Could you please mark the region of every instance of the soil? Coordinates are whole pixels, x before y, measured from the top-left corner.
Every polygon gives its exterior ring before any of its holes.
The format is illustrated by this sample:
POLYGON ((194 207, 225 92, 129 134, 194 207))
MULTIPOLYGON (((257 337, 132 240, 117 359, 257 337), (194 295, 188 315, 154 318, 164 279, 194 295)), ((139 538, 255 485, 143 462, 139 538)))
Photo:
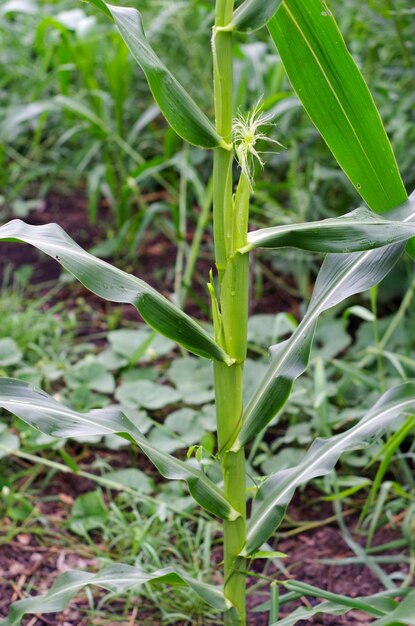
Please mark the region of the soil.
MULTIPOLYGON (((42 520, 48 519, 45 534, 25 533, 15 535, 6 545, 1 545, 1 538, 6 536, 12 522, 6 519, 0 532, 0 616, 6 615, 11 602, 23 597, 23 590, 31 589, 33 593, 40 593, 48 589, 59 573, 72 568, 97 568, 97 561, 91 548, 74 540, 73 545, 62 539, 61 525, 67 520, 71 504, 77 495, 95 488, 94 483, 80 477, 57 474, 47 495, 57 495, 56 501, 40 504, 39 518, 34 524, 44 528, 42 520)), ((352 555, 336 524, 325 522, 333 513, 329 503, 313 508, 309 506, 310 494, 305 493, 289 508, 289 519, 323 520, 321 525, 291 536, 294 526, 283 526, 276 549, 288 553, 283 565, 289 577, 341 594, 354 596, 374 594, 382 589, 380 582, 373 573, 362 565, 325 565, 318 561, 323 558, 337 559, 352 555)), ((103 235, 102 225, 91 228, 86 219, 86 202, 83 196, 66 197, 51 195, 46 199, 43 208, 31 213, 27 221, 33 224, 44 224, 55 220, 83 247, 88 248, 100 241, 103 235)), ((172 272, 175 256, 175 246, 163 235, 147 234, 140 246, 140 253, 134 266, 128 260, 125 267, 167 294, 172 288, 172 272)), ((26 263, 33 267, 32 284, 38 284, 56 280, 61 272, 57 263, 29 246, 4 242, 0 259, 0 280, 8 264, 18 267, 26 263)), ((88 602, 84 595, 63 613, 27 618, 23 623, 28 626, 92 626, 101 624, 100 620, 90 622, 81 609, 87 607, 88 602)), ((299 303, 293 296, 282 293, 275 294, 275 288, 266 284, 261 303, 252 308, 252 312, 289 311, 297 316, 299 303)), ((354 611, 343 618, 326 616, 309 620, 307 624, 317 626, 364 626, 373 620, 354 611)), ((57 298, 65 298, 69 303, 80 294, 102 310, 109 306, 88 293, 80 286, 63 286, 57 298)), ((155 626, 160 623, 145 607, 134 620, 136 609, 131 609, 131 619, 125 622, 115 621, 118 626, 149 625, 155 626)), ((253 626, 268 626, 267 616, 252 610, 264 601, 263 595, 249 596, 249 624, 253 626)), ((399 525, 394 529, 387 525, 375 536, 375 542, 383 544, 401 536, 399 525)), ((198 298, 189 301, 187 310, 197 316, 202 314, 197 303, 199 298, 206 301, 204 286, 195 286, 198 298)), ((197 265, 197 274, 207 276, 210 268, 208 239, 204 243, 204 259, 197 265)), ((128 468, 131 460, 127 452, 120 451, 117 463, 128 468)), ((137 319, 137 315, 131 307, 124 307, 128 319, 137 319)), ((281 573, 267 570, 266 574, 276 579, 284 577, 281 573)), ((222 562, 222 554, 218 551, 213 553, 214 563, 222 562)), ((142 468, 153 474, 153 469, 144 462, 142 468)), ((115 615, 119 605, 115 603, 110 606, 115 615)), ((310 600, 303 597, 302 603, 310 606, 310 600)), ((251 584, 257 583, 257 578, 251 577, 251 584)), ((407 567, 403 564, 400 569, 405 572, 407 567)), ((361 539, 356 533, 355 538, 358 543, 361 539)), ((356 524, 352 518, 351 529, 356 524)), ((307 626, 304 621, 298 626, 307 626)))
MULTIPOLYGON (((82 569, 97 570, 98 562, 91 547, 76 538, 71 539, 62 529, 69 518, 72 503, 77 496, 96 488, 93 482, 68 474, 57 474, 47 492, 48 498, 46 502, 38 500, 39 518, 38 527, 42 527, 41 519, 48 519, 47 531, 40 535, 23 532, 14 536, 6 545, 0 545, 0 616, 6 615, 11 602, 25 596, 22 590, 32 589, 32 593, 44 593, 49 589, 58 575, 70 569, 82 569), (57 496, 51 503, 50 496, 57 496)), ((316 501, 316 493, 311 488, 304 494, 295 498, 288 511, 288 520, 298 520, 306 516, 308 522, 321 522, 321 526, 290 536, 296 526, 286 522, 282 528, 275 548, 287 554, 283 562, 285 570, 284 574, 273 569, 264 570, 255 566, 257 573, 266 575, 268 580, 295 579, 336 593, 353 597, 371 595, 384 589, 378 579, 367 567, 360 565, 328 565, 320 563, 320 559, 340 559, 353 556, 335 523, 326 523, 332 514, 332 509, 328 503, 310 506, 310 501, 316 501)), ((107 622, 90 621, 84 616, 89 604, 82 594, 62 613, 28 618, 23 623, 27 626, 90 626, 101 624, 109 625, 108 615, 119 615, 123 604, 115 602, 105 604, 107 622)), ((322 616, 298 623, 299 626, 365 626, 373 621, 365 614, 354 611, 343 617, 322 616)), ((265 597, 260 594, 248 595, 248 625, 253 626, 268 626, 268 614, 255 612, 254 608, 264 602, 265 597)), ((142 611, 138 600, 137 621, 114 621, 114 626, 157 626, 162 623, 145 607, 142 611)), ((386 525, 375 536, 374 545, 383 545, 401 536, 399 529, 386 525)), ((220 575, 220 564, 223 557, 221 550, 217 545, 212 554, 212 569, 220 575)), ((314 601, 305 597, 300 601, 284 606, 280 618, 302 604, 310 607, 314 601)), ((357 542, 362 544, 362 539, 356 531, 356 514, 353 513, 349 525, 357 542)), ((126 468, 131 460, 128 452, 120 451, 119 464, 126 468)), ((383 566, 386 572, 399 570, 407 574, 407 566, 383 566)), ((6 535, 11 523, 7 518, 0 535, 6 535)), ((94 590, 94 598, 104 597, 104 592, 94 590)), ((196 626, 194 621, 185 621, 180 626, 196 626)), ((109 452, 97 449, 96 453, 104 458, 109 452)), ((250 577, 249 586, 258 582, 256 577, 250 577)), ((100 547, 98 534, 95 546, 100 547)), ((148 467, 152 475, 155 469, 148 467)))
MULTIPOLYGON (((105 240, 106 228, 111 218, 105 205, 101 211, 103 219, 96 225, 91 227, 88 222, 87 213, 87 203, 84 195, 66 196, 52 194, 47 196, 40 208, 33 211, 23 220, 30 224, 39 225, 56 222, 80 245, 87 250, 105 240)), ((155 234, 147 230, 139 244, 134 261, 120 257, 108 261, 114 263, 119 268, 132 273, 144 280, 167 296, 173 292, 176 251, 175 245, 161 232, 155 234)), ((2 242, 2 252, 0 256, 0 280, 4 278, 6 268, 17 268, 28 264, 33 270, 30 283, 34 285, 55 282, 61 273, 60 265, 54 260, 31 246, 8 242, 2 242)), ((213 255, 209 238, 207 234, 202 242, 200 257, 195 268, 195 280, 186 304, 186 312, 196 317, 206 319, 206 311, 209 306, 206 284, 212 264, 213 255)), ((274 286, 267 280, 263 287, 260 300, 251 297, 250 313, 291 312, 298 318, 300 301, 280 289, 277 295, 274 286)), ((79 285, 68 290, 64 289, 56 297, 70 299, 81 294, 97 308, 107 310, 108 305, 79 285)), ((138 314, 130 305, 121 307, 123 316, 131 320, 138 320, 138 314)), ((188 243, 192 241, 192 227, 189 226, 188 243)))

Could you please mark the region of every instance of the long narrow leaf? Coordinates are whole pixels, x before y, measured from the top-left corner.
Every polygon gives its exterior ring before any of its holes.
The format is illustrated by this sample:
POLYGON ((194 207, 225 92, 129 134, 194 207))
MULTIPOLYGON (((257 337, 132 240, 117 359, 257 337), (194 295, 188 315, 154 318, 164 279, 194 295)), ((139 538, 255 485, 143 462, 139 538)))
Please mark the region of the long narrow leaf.
MULTIPOLYGON (((363 596, 355 598, 350 598, 337 594, 332 593, 307 584, 292 580, 283 584, 289 590, 305 596, 309 596, 326 600, 315 606, 311 607, 300 607, 293 612, 288 616, 272 624, 271 626, 293 626, 299 622, 320 614, 339 615, 343 615, 352 610, 359 610, 364 611, 372 616, 386 615, 395 609, 397 602, 393 599, 390 591, 380 593, 369 596, 363 596)), ((393 595, 400 595, 403 593, 396 589, 393 595)))
POLYGON ((69 571, 60 576, 47 594, 20 600, 11 605, 8 617, 0 622, 0 626, 19 626, 23 617, 28 614, 39 613, 51 613, 62 611, 76 594, 88 586, 96 586, 117 593, 123 593, 132 589, 138 589, 146 583, 188 586, 208 604, 221 611, 227 611, 230 607, 230 603, 225 598, 221 589, 195 580, 172 568, 161 569, 150 574, 144 572, 136 567, 118 564, 107 567, 97 574, 80 571, 69 571))
POLYGON ((0 240, 15 240, 31 244, 56 260, 90 290, 99 296, 112 302, 132 304, 148 324, 160 333, 175 341, 197 355, 230 363, 230 359, 202 327, 148 284, 134 276, 124 272, 85 251, 70 238, 61 227, 55 224, 40 226, 31 226, 19 220, 14 220, 0 227, 0 240))
POLYGON ((415 605, 415 591, 410 592, 396 608, 388 613, 388 615, 372 623, 372 626, 415 626, 415 613, 414 609, 415 605))
POLYGON ((141 15, 135 8, 120 7, 106 3, 102 0, 88 0, 103 11, 107 16, 112 18, 132 55, 143 71, 145 75, 154 98, 169 124, 180 136, 191 144, 205 148, 213 148, 219 146, 228 147, 217 133, 214 127, 204 113, 156 54, 145 36, 141 15))
POLYGON ((350 597, 325 590, 310 584, 295 580, 288 580, 284 582, 284 587, 288 590, 301 595, 337 603, 351 609, 366 611, 372 615, 377 616, 383 615, 389 611, 396 607, 397 603, 394 597, 404 595, 407 591, 396 588, 380 592, 371 596, 359 597, 350 597))
POLYGON ((296 609, 286 617, 272 623, 271 626, 293 626, 299 622, 304 620, 306 622, 315 616, 324 614, 341 616, 346 614, 350 609, 333 602, 323 602, 313 607, 300 607, 296 609))
POLYGON ((376 212, 383 212, 406 202, 407 195, 398 170, 393 152, 371 94, 356 64, 348 51, 334 18, 327 4, 321 0, 284 0, 276 14, 268 23, 269 31, 277 47, 293 87, 313 122, 321 134, 340 165, 369 207, 376 212))
POLYGON ((251 32, 259 29, 264 26, 268 21, 276 12, 282 0, 246 0, 234 11, 231 23, 229 26, 229 30, 235 30, 241 32, 251 32))
POLYGON ((297 224, 290 224, 253 231, 248 234, 248 245, 238 251, 243 254, 257 247, 268 248, 293 247, 323 253, 347 253, 368 250, 403 241, 415 235, 415 223, 406 223, 381 217, 365 207, 361 207, 343 216, 314 222, 297 224))
POLYGON ((390 424, 394 420, 406 411, 415 408, 415 383, 410 382, 396 387, 385 393, 359 423, 344 433, 325 439, 316 439, 303 460, 295 467, 284 470, 270 476, 261 486, 254 501, 254 508, 252 516, 248 523, 246 553, 250 554, 258 550, 263 543, 267 541, 281 521, 287 506, 298 486, 318 476, 323 476, 329 473, 334 467, 341 455, 346 451, 360 446, 372 438, 380 436, 390 424))
POLYGON ((14 414, 33 427, 48 435, 61 438, 94 435, 116 434, 135 441, 142 451, 152 462, 166 479, 185 480, 194 499, 207 510, 223 519, 235 519, 238 515, 225 498, 221 490, 201 471, 188 462, 184 462, 160 450, 149 442, 126 416, 116 407, 95 410, 82 414, 62 405, 44 392, 23 381, 0 377, 0 406, 14 414))
MULTIPOLYGON (((320 270, 309 307, 303 319, 289 340, 270 349, 271 363, 265 376, 246 408, 243 418, 243 425, 232 447, 234 451, 247 443, 279 412, 286 402, 294 382, 305 370, 307 366, 316 323, 320 314, 350 296, 363 291, 378 283, 388 274, 403 252, 404 244, 394 244, 380 249, 361 253, 327 255, 320 270)), ((415 210, 410 202, 390 213, 394 220, 406 222, 415 221, 415 210)))

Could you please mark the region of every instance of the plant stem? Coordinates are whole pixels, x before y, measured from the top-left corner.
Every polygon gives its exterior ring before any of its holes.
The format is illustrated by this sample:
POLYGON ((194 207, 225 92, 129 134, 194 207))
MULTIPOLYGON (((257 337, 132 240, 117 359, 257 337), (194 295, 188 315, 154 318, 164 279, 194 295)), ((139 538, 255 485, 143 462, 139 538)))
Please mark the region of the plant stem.
MULTIPOLYGON (((241 425, 242 407, 242 387, 243 365, 246 356, 248 301, 248 255, 237 254, 236 250, 246 243, 247 235, 249 203, 249 183, 242 175, 234 201, 232 178, 232 153, 218 147, 214 156, 214 178, 213 185, 215 256, 219 279, 219 315, 215 320, 215 335, 229 355, 235 359, 235 364, 230 367, 218 362, 214 364, 216 403, 219 451, 222 455, 222 468, 225 496, 240 515, 236 521, 224 521, 224 559, 225 579, 224 592, 235 608, 225 614, 225 626, 242 626, 246 625, 245 592, 246 581, 244 560, 239 556, 245 544, 246 528, 245 453, 243 448, 236 453, 228 451, 241 425)), ((216 131, 228 142, 232 142, 232 33, 215 30, 213 37, 216 131)), ((234 0, 216 0, 215 27, 226 26, 231 20, 234 0)))

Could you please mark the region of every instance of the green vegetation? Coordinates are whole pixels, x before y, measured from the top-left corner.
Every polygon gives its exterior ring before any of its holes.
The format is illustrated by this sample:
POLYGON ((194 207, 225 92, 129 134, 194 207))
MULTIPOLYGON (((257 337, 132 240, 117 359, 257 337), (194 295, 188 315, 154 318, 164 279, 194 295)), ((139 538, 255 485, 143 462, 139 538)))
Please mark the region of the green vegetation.
POLYGON ((88 593, 87 619, 114 624, 114 617, 132 622, 249 625, 247 589, 271 626, 287 626, 320 614, 342 615, 361 610, 379 626, 413 623, 413 413, 415 402, 412 305, 415 198, 406 194, 413 184, 413 75, 415 55, 409 35, 414 12, 402 2, 332 7, 319 0, 218 0, 214 2, 143 2, 139 9, 90 0, 93 7, 10 0, 0 10, 5 36, 0 55, 10 69, 1 80, 2 89, 11 93, 0 113, 5 211, 13 218, 30 216, 50 189, 84 194, 90 228, 107 227, 107 240, 86 252, 57 224, 32 225, 15 218, 0 227, 0 241, 28 243, 60 264, 90 292, 119 306, 106 315, 71 282, 58 279, 49 290, 31 287, 32 270, 23 265, 13 280, 6 269, 0 307, 5 320, 0 335, 0 406, 6 410, 0 432, 0 457, 4 466, 1 512, 7 521, 0 545, 20 536, 57 537, 61 546, 84 547, 94 570, 64 572, 46 593, 11 602, 2 626, 20 625, 25 615, 62 611, 82 589, 88 593), (332 503, 332 517, 352 555, 334 561, 364 565, 379 585, 372 593, 353 598, 292 579, 277 542, 291 522, 294 531, 316 526, 303 511, 300 523, 290 520, 290 502, 312 480, 320 502, 332 503), (67 521, 57 530, 35 520, 57 475, 87 479, 90 490, 70 498, 67 521), (130 272, 137 250, 158 227, 174 252, 175 262, 166 261, 171 299, 156 272, 146 281, 130 272), (291 309, 302 299, 299 323, 290 311, 248 315, 264 286, 293 294, 291 309), (400 535, 378 547, 374 536, 387 522, 400 535), (186 312, 189 301, 198 302, 213 324, 201 322, 186 312), (357 542, 346 522, 352 512, 366 545, 357 542), (145 324, 123 321, 127 304, 135 308, 145 324), (107 604, 95 603, 89 587, 105 589, 107 604), (326 255, 319 271, 313 253, 326 255), (310 596, 313 605, 290 604, 310 596), (376 34, 369 49, 367 43, 371 27, 376 34), (368 291, 368 299, 347 299, 368 291), (347 48, 333 14, 347 37, 347 48), (152 465, 168 482, 160 483, 152 465), (405 553, 381 555, 393 548, 405 553))

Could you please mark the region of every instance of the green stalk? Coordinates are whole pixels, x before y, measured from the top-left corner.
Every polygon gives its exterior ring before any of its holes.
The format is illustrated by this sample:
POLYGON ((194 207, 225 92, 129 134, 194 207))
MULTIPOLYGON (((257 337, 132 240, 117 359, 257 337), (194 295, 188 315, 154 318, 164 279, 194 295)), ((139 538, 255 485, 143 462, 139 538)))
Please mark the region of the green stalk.
MULTIPOLYGON (((222 455, 222 468, 225 496, 240 515, 236 521, 224 521, 224 561, 225 577, 224 592, 235 608, 225 614, 225 626, 244 626, 246 622, 246 580, 244 559, 239 556, 245 545, 246 527, 245 453, 243 448, 236 453, 228 451, 241 425, 242 407, 242 386, 243 366, 246 355, 248 303, 248 255, 236 255, 236 250, 246 243, 247 236, 250 184, 242 175, 234 201, 232 178, 232 153, 222 148, 216 148, 214 158, 213 197, 214 215, 215 257, 219 280, 219 303, 213 292, 213 299, 216 337, 236 363, 230 367, 218 362, 214 363, 216 405, 219 450, 222 455)), ((231 20, 234 0, 217 0, 213 40, 216 131, 230 144, 232 140, 232 33, 221 31, 220 27, 226 26, 231 20)))

